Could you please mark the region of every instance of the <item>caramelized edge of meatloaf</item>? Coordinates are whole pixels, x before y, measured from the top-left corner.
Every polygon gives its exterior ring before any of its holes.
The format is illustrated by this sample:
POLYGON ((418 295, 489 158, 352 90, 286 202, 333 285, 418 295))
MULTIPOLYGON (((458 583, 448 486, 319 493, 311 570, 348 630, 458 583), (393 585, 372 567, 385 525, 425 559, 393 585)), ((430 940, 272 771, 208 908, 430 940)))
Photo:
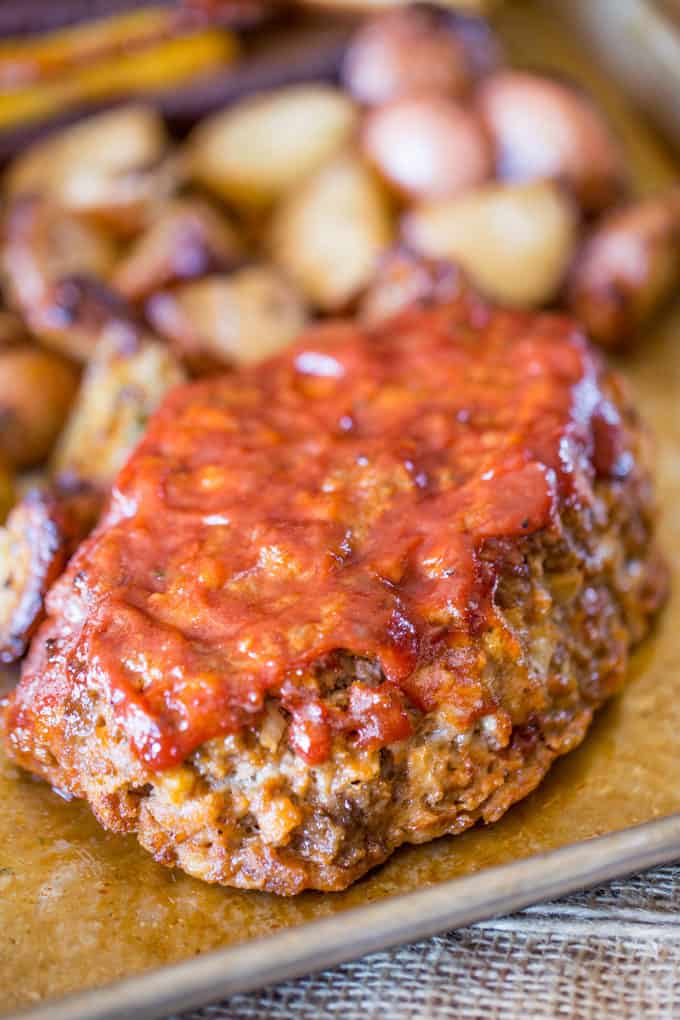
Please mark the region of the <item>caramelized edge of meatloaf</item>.
MULTIPOLYGON (((630 646, 644 636, 666 590, 666 572, 653 542, 654 508, 644 432, 620 394, 617 380, 604 380, 621 413, 631 440, 635 466, 626 478, 595 482, 592 505, 565 508, 548 528, 521 539, 487 541, 480 558, 502 566, 495 596, 495 611, 482 638, 477 685, 497 707, 464 730, 444 704, 428 714, 411 709, 412 737, 378 750, 357 749, 347 737, 336 737, 330 760, 312 767, 288 748, 285 737, 287 722, 275 698, 269 697, 260 729, 213 738, 177 767, 154 774, 135 756, 104 698, 82 690, 67 699, 53 745, 29 738, 9 742, 13 758, 57 787, 88 800, 102 825, 117 832, 134 832, 156 860, 207 881, 289 895, 306 889, 341 890, 386 858, 403 842, 419 843, 462 831, 480 819, 491 823, 539 784, 553 760, 581 743, 596 709, 623 684, 630 646)), ((380 683, 380 669, 370 661, 339 653, 318 664, 317 679, 321 696, 337 703, 352 680, 380 683)))

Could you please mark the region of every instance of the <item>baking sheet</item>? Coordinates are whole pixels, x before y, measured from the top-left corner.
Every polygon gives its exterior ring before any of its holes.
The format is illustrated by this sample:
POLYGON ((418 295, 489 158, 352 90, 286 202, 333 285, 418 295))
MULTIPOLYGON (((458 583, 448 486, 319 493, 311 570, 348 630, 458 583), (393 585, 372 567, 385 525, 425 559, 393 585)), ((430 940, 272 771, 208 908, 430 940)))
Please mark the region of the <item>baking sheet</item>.
MULTIPOLYGON (((674 595, 654 635, 636 655, 627 691, 601 712, 583 746, 556 765, 540 789, 495 825, 397 853, 387 864, 343 894, 305 894, 293 899, 210 887, 154 864, 133 841, 104 833, 80 803, 66 803, 0 758, 0 1012, 98 985, 261 936, 282 933, 262 950, 257 942, 220 956, 209 956, 115 992, 59 1011, 60 1017, 157 1016, 232 989, 247 987, 488 915, 627 870, 680 855, 680 823, 676 821, 562 852, 561 859, 520 864, 404 900, 393 897, 596 836, 680 811, 680 595, 674 595), (342 912, 372 904, 360 919, 342 912), (296 926, 326 918, 323 930, 296 926)), ((517 4, 504 13, 501 26, 512 53, 529 64, 568 70, 594 89, 613 118, 627 146, 639 191, 654 191, 678 177, 672 159, 644 124, 632 118, 625 99, 591 66, 554 16, 533 4, 517 4)), ((680 307, 661 322, 650 342, 621 365, 632 381, 640 406, 658 435, 659 495, 665 510, 661 536, 674 568, 676 591, 680 593, 680 313, 680 307)))

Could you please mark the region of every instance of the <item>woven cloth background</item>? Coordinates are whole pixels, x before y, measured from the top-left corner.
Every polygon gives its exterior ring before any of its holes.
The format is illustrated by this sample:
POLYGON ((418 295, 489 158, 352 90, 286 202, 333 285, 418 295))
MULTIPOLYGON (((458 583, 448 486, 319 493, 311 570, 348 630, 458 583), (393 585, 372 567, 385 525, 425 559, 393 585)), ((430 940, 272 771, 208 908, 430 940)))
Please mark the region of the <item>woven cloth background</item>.
POLYGON ((680 866, 662 869, 589 892, 392 951, 377 954, 332 970, 251 994, 236 996, 219 1005, 188 1013, 175 1020, 321 1020, 326 1017, 347 1020, 511 1020, 559 1017, 625 1020, 680 1017, 680 866))

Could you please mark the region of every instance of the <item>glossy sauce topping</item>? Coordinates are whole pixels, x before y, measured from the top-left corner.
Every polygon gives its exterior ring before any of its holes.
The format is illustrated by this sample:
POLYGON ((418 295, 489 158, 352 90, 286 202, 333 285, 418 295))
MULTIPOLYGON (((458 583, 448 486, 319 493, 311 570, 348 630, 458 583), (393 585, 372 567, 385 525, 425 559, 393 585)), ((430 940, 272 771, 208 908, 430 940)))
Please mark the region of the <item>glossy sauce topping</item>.
POLYGON ((524 537, 546 526, 565 501, 588 501, 595 475, 628 470, 618 413, 599 391, 597 359, 565 318, 492 311, 468 298, 432 311, 413 310, 369 334, 342 322, 310 330, 293 349, 254 370, 183 386, 171 394, 120 477, 104 520, 51 593, 42 646, 28 662, 10 725, 19 725, 24 691, 32 688, 31 712, 38 717, 80 684, 94 685, 108 697, 136 752, 154 770, 182 760, 209 737, 259 723, 266 694, 275 694, 290 717, 289 743, 312 764, 328 757, 334 733, 348 733, 360 746, 379 747, 410 734, 409 709, 429 711, 445 696, 424 666, 442 645, 465 662, 493 609, 494 571, 478 554, 485 541, 524 537), (316 665, 341 651, 380 664, 380 683, 353 682, 342 709, 324 704, 309 678, 316 665), (30 679, 37 669, 43 671, 38 688, 30 679))

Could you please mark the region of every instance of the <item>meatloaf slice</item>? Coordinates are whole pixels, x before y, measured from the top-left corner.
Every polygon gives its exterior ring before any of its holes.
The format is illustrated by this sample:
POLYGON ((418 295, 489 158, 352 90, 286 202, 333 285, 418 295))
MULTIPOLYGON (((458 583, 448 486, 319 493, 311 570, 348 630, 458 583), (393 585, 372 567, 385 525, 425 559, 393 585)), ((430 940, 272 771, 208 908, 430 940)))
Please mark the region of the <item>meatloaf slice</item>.
POLYGON ((653 500, 643 433, 618 378, 606 370, 573 323, 562 317, 497 310, 466 294, 438 308, 409 310, 366 331, 344 321, 315 328, 284 354, 254 369, 181 387, 170 395, 119 478, 102 521, 49 593, 47 619, 35 639, 4 723, 7 746, 15 760, 71 795, 87 798, 104 827, 134 833, 157 860, 211 882, 292 894, 307 888, 341 890, 405 842, 421 842, 497 818, 538 784, 554 759, 581 742, 596 708, 623 684, 630 645, 642 638, 664 595, 665 575, 653 539, 653 500))

